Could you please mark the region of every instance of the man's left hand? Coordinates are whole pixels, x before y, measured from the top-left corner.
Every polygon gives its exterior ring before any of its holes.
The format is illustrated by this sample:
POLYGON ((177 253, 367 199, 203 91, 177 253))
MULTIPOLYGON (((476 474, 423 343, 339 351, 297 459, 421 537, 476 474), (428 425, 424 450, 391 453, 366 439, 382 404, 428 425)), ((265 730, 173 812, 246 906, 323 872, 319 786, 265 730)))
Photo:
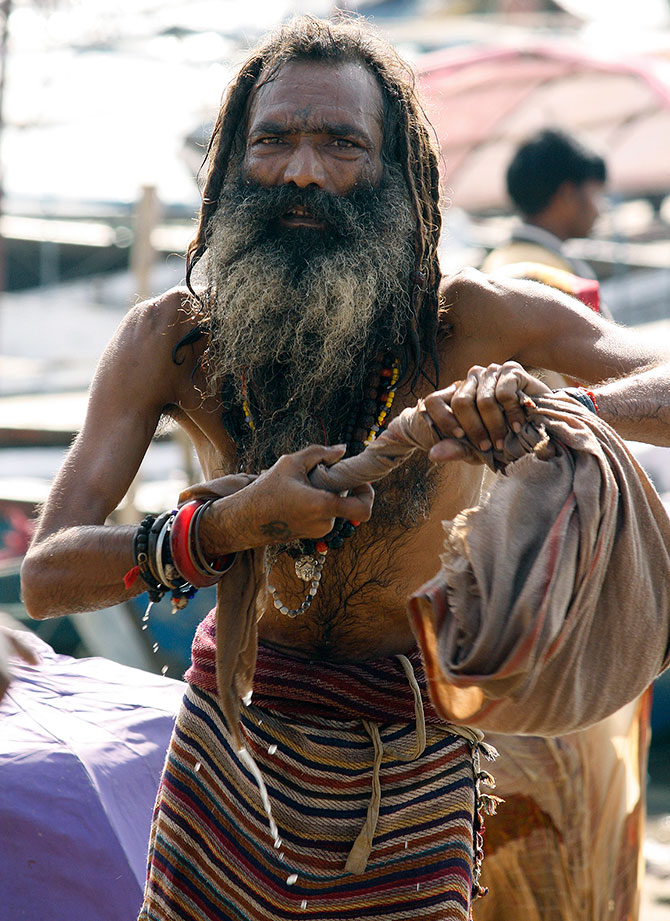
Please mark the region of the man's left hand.
POLYGON ((443 435, 443 439, 431 449, 429 456, 432 461, 441 463, 457 459, 477 464, 482 461, 472 448, 485 452, 493 448, 501 450, 508 432, 518 433, 527 419, 519 395, 523 393, 532 397, 552 392, 550 388, 540 380, 532 376, 516 361, 508 361, 503 364, 492 364, 487 367, 474 365, 463 380, 456 381, 449 386, 426 397, 424 401, 425 408, 438 431, 443 435))

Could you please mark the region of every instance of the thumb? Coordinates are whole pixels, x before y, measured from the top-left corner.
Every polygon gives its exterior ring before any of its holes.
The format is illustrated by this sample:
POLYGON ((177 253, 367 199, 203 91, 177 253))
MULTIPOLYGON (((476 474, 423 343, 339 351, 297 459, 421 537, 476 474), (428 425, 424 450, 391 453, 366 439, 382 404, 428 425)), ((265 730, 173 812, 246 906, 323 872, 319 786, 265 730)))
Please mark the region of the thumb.
POLYGON ((445 463, 450 461, 466 459, 470 453, 466 445, 452 438, 440 441, 431 448, 428 455, 430 460, 435 463, 445 463))
POLYGON ((311 470, 320 463, 330 466, 334 464, 343 457, 346 451, 346 445, 340 445, 331 446, 312 445, 298 452, 296 456, 300 460, 302 468, 306 472, 311 470))

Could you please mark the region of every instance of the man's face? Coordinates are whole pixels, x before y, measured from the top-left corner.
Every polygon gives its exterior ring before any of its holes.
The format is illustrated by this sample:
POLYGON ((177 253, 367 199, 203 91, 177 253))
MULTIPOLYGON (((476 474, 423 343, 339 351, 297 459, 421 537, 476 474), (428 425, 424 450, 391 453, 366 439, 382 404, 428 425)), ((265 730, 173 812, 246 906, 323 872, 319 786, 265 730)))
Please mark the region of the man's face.
POLYGON ((412 313, 409 279, 415 260, 416 220, 402 168, 399 163, 382 163, 382 94, 374 77, 363 67, 353 64, 336 66, 296 62, 284 65, 270 82, 259 87, 250 105, 243 160, 231 164, 209 230, 206 268, 212 330, 206 359, 213 394, 221 386, 233 388, 232 402, 248 401, 254 420, 254 433, 242 459, 254 471, 270 465, 277 456, 325 437, 333 444, 342 438, 353 400, 359 401, 371 357, 404 341, 412 313))
MULTIPOLYGON (((298 189, 319 189, 342 197, 361 187, 377 187, 382 175, 382 101, 380 88, 372 74, 362 65, 351 63, 336 66, 307 62, 292 62, 283 66, 271 81, 261 86, 254 95, 249 112, 245 154, 241 166, 241 176, 245 180, 263 187, 293 186, 298 189)), ((323 224, 300 205, 281 216, 280 223, 285 228, 309 227, 315 230, 323 229, 323 224)))

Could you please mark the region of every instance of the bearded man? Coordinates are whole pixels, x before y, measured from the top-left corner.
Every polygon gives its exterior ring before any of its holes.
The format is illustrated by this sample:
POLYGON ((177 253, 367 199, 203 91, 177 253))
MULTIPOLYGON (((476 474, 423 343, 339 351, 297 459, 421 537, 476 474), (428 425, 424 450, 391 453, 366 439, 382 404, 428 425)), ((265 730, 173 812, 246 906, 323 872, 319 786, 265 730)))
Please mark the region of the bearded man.
POLYGON ((521 366, 556 368, 584 380, 622 378, 595 390, 602 414, 628 436, 670 443, 667 353, 592 315, 571 299, 523 281, 494 282, 476 273, 441 280, 436 254, 440 226, 437 156, 407 67, 362 25, 302 18, 271 36, 241 67, 227 94, 214 130, 197 234, 188 252, 187 290, 174 290, 131 311, 104 354, 92 388, 86 422, 56 481, 22 572, 25 605, 38 618, 113 604, 148 588, 152 598, 173 587, 179 604, 185 591, 172 566, 192 585, 218 583, 218 602, 241 611, 217 642, 213 615, 197 631, 187 689, 169 751, 154 814, 143 919, 358 918, 467 919, 478 883, 481 732, 444 723, 432 706, 404 601, 436 570, 443 520, 478 502, 482 466, 464 462, 514 436, 524 422, 523 397, 548 391, 521 366), (167 413, 190 435, 209 483, 173 512, 128 528, 104 524, 129 487, 159 421, 167 413), (307 475, 316 465, 359 453, 393 415, 422 398, 443 438, 423 460, 414 459, 385 481, 370 519, 373 494, 368 484, 345 495, 314 489, 307 475), (248 651, 256 637, 239 624, 255 603, 259 620, 253 694, 233 721, 214 668, 229 646, 248 651), (269 822, 258 791, 265 783, 275 826, 269 822))

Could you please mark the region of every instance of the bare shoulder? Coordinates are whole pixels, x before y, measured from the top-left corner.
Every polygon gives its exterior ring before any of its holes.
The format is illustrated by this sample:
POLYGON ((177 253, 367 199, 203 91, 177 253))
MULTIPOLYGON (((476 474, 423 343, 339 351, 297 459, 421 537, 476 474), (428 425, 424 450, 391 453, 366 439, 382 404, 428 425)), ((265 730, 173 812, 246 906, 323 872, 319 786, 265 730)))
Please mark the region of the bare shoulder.
POLYGON ((439 293, 439 327, 442 334, 442 357, 447 366, 447 377, 461 377, 474 363, 483 365, 511 357, 510 350, 516 349, 516 341, 523 329, 522 312, 518 295, 506 283, 506 279, 498 280, 474 269, 466 268, 455 274, 443 277, 439 293))
POLYGON ((483 341, 488 336, 497 337, 500 328, 518 325, 522 327, 527 321, 529 312, 542 310, 544 304, 549 310, 558 297, 558 293, 545 285, 501 274, 486 274, 473 268, 466 268, 453 275, 443 277, 440 287, 440 309, 445 320, 464 331, 476 327, 478 338, 483 341))
POLYGON ((146 393, 152 393, 156 400, 166 403, 178 401, 182 380, 187 378, 204 344, 204 334, 201 330, 198 305, 193 296, 186 288, 179 287, 171 289, 158 297, 139 303, 129 310, 102 357, 94 383, 99 380, 118 380, 122 387, 132 382, 136 384, 144 378, 147 382, 146 393))
POLYGON ((198 326, 200 314, 199 306, 190 291, 184 287, 175 287, 157 297, 139 303, 129 310, 117 333, 123 339, 128 338, 133 340, 133 344, 141 348, 163 352, 159 346, 175 346, 198 326))
MULTIPOLYGON (((75 524, 101 524, 122 499, 138 469, 163 413, 178 402, 192 385, 190 369, 175 360, 174 354, 180 342, 197 328, 197 312, 185 289, 172 289, 159 297, 141 303, 130 309, 103 353, 91 385, 86 413, 82 428, 60 471, 41 520, 41 533, 48 533, 75 524)), ((186 346, 193 352, 195 345, 186 346)))

